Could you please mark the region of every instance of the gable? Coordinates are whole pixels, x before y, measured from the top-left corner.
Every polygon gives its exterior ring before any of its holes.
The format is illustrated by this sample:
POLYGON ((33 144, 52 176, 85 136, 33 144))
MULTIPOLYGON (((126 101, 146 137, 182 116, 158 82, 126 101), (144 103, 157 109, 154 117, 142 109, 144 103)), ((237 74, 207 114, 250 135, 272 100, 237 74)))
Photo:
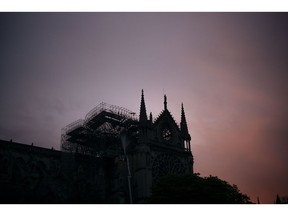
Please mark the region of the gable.
POLYGON ((181 142, 180 137, 180 131, 179 127, 172 116, 168 110, 164 110, 159 116, 156 120, 153 125, 157 136, 156 136, 158 140, 159 141, 165 144, 170 145, 176 146, 180 145, 181 142))
POLYGON ((158 127, 160 125, 164 123, 162 122, 164 122, 171 125, 177 132, 181 132, 180 131, 179 127, 171 114, 168 110, 163 110, 155 121, 154 123, 154 127, 158 127))

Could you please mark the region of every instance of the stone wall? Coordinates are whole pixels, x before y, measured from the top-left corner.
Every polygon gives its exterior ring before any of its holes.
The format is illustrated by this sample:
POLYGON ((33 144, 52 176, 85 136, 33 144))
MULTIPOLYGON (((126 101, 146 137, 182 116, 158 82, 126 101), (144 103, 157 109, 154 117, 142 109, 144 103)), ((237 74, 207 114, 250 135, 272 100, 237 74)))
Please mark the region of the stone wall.
POLYGON ((121 176, 117 170, 118 165, 115 164, 115 160, 107 158, 102 159, 83 155, 60 152, 55 150, 17 143, 10 141, 0 141, 0 203, 126 203, 125 187, 121 184, 121 176))

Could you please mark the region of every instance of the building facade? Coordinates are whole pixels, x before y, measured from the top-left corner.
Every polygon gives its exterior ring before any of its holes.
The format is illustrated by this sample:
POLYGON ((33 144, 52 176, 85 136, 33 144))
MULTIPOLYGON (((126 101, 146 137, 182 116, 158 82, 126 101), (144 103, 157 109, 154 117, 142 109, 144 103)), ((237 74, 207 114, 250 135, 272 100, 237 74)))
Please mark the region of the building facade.
POLYGON ((75 121, 62 129, 61 142, 61 150, 59 151, 6 141, 0 141, 0 195, 1 203, 145 203, 151 194, 151 187, 162 177, 170 174, 193 173, 193 157, 190 144, 191 138, 188 129, 183 104, 181 106, 181 121, 179 127, 167 107, 167 98, 165 94, 163 110, 154 121, 151 113, 147 116, 143 90, 142 89, 139 118, 133 112, 120 107, 102 103, 90 111, 83 119, 75 121))

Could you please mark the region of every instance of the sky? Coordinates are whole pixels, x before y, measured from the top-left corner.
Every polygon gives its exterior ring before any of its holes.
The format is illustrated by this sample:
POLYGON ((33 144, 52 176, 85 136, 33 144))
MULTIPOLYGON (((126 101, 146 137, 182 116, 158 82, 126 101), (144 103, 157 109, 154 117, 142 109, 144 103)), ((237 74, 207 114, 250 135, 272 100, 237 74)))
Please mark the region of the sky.
POLYGON ((287 98, 288 86, 288 13, 5 13, 1 12, 0 17, 0 96, 1 100, 0 125, 0 139, 35 145, 49 148, 60 149, 61 128, 78 119, 84 119, 86 114, 101 102, 118 105, 139 113, 141 89, 144 89, 147 113, 152 112, 154 120, 164 108, 163 102, 164 94, 167 95, 168 108, 179 125, 181 114, 181 103, 183 101, 189 130, 192 138, 191 144, 194 157, 194 171, 204 176, 214 175, 232 184, 236 184, 242 193, 249 195, 252 201, 256 203, 258 195, 261 203, 273 203, 277 195, 288 196, 288 102, 287 98))

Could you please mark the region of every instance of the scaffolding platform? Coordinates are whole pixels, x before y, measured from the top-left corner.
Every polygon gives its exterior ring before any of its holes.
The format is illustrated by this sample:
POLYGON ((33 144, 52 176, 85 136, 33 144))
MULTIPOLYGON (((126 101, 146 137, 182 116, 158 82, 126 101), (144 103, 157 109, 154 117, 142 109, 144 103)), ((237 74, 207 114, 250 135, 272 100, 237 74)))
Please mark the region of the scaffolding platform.
POLYGON ((122 128, 127 128, 133 125, 137 125, 138 122, 136 114, 128 109, 113 105, 111 105, 102 102, 97 106, 87 113, 84 120, 82 119, 73 122, 62 129, 61 140, 61 150, 68 152, 77 153, 93 155, 97 157, 105 156, 106 157, 114 157, 122 152, 121 151, 120 132, 122 128))

